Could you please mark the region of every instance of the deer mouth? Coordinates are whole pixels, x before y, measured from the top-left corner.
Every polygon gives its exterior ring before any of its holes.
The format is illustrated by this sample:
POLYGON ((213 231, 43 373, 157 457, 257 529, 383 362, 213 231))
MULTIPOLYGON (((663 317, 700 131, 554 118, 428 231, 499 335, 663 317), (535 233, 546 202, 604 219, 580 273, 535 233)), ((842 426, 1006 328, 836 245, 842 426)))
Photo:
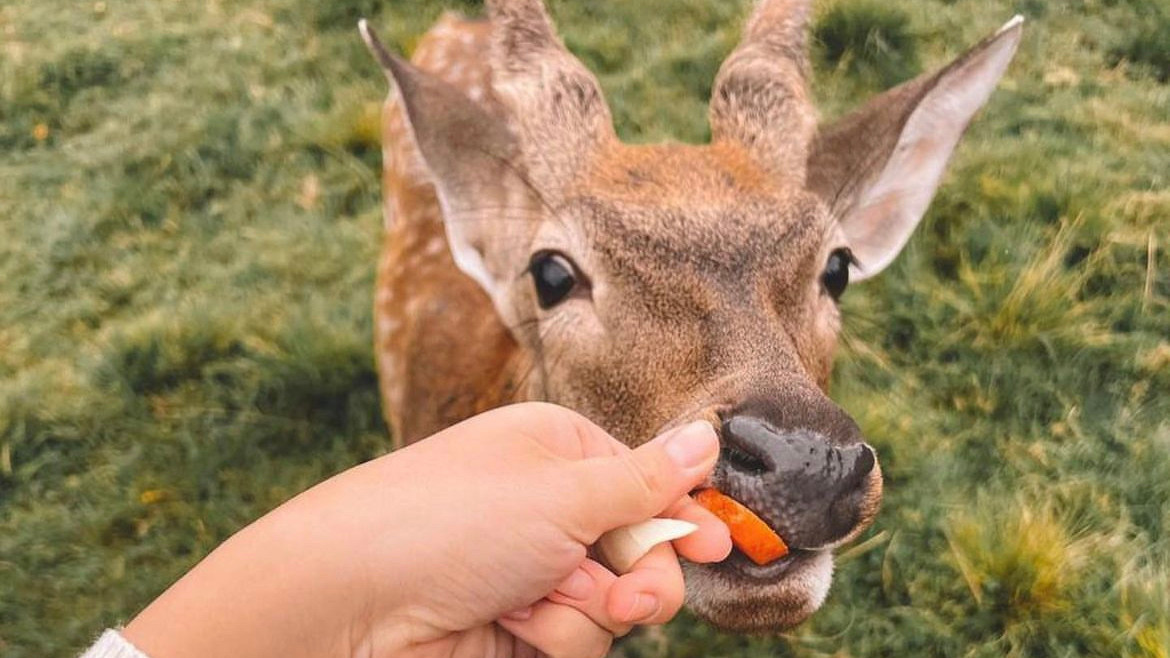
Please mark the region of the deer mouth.
MULTIPOLYGON (((715 468, 700 488, 714 488, 747 508, 783 540, 790 552, 761 566, 736 548, 722 562, 706 564, 683 563, 688 609, 702 619, 723 631, 759 634, 779 633, 805 621, 821 606, 828 594, 833 572, 833 549, 854 539, 872 522, 881 499, 881 471, 874 450, 865 444, 854 422, 834 407, 822 411, 829 420, 818 424, 816 416, 807 415, 787 423, 782 414, 741 404, 737 407, 696 411, 682 417, 714 416, 722 451, 715 468)), ((808 402, 794 408, 803 409, 816 405, 808 402)))
POLYGON ((722 561, 712 565, 714 569, 732 578, 763 584, 771 583, 785 577, 789 572, 799 568, 806 563, 817 558, 818 554, 828 550, 790 549, 788 554, 765 565, 760 565, 753 561, 737 548, 733 548, 730 554, 722 561))
POLYGON ((828 550, 795 549, 782 558, 766 565, 757 565, 736 549, 724 561, 713 564, 683 564, 687 587, 687 603, 690 610, 712 625, 724 631, 757 634, 769 634, 783 631, 803 622, 819 608, 827 596, 832 574, 832 557, 828 550))
MULTIPOLYGON (((776 633, 801 623, 820 607, 828 593, 832 572, 832 558, 829 548, 811 548, 790 547, 788 553, 765 564, 759 564, 738 548, 734 548, 725 559, 717 563, 697 564, 684 563, 688 607, 700 617, 722 630, 745 633, 776 633)), ((741 489, 720 475, 718 468, 712 481, 729 496, 750 510, 779 535, 776 508, 771 505, 756 505, 760 492, 741 489)))
MULTIPOLYGON (((731 577, 762 583, 770 583, 782 578, 789 572, 818 557, 818 554, 827 552, 829 548, 808 548, 789 546, 786 554, 779 558, 765 564, 759 564, 738 548, 734 547, 725 559, 712 565, 714 569, 731 577)), ((784 535, 776 521, 756 511, 756 507, 743 499, 751 497, 738 495, 727 491, 727 495, 746 507, 755 514, 774 532, 784 540, 784 535)))
MULTIPOLYGON (((850 513, 838 518, 842 506, 830 501, 845 500, 847 510, 855 509, 854 499, 869 489, 863 486, 861 494, 840 495, 836 488, 821 486, 823 468, 814 469, 818 477, 802 477, 802 471, 775 467, 777 455, 761 453, 754 460, 737 454, 734 439, 724 432, 725 452, 706 485, 717 489, 750 510, 789 545, 788 554, 760 566, 737 548, 719 563, 686 566, 689 609, 713 625, 727 631, 751 633, 776 633, 803 622, 819 608, 827 596, 832 576, 832 549, 856 536, 869 522, 850 513)), ((834 449, 822 453, 834 464, 845 462, 834 449)), ((801 439, 787 446, 797 445, 808 455, 808 444, 801 439)), ((789 441, 783 432, 772 443, 789 441)))

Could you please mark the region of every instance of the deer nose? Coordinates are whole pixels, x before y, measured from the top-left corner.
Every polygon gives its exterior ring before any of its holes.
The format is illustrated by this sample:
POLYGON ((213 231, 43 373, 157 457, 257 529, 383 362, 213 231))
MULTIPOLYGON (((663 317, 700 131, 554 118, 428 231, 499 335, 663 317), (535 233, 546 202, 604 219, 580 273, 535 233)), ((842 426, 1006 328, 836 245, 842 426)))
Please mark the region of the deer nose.
POLYGON ((715 474, 716 484, 758 514, 775 529, 789 545, 796 548, 815 549, 835 544, 857 533, 873 520, 881 494, 881 481, 874 450, 861 440, 860 430, 846 414, 824 398, 824 404, 815 405, 828 416, 813 415, 805 408, 796 423, 792 413, 767 413, 769 405, 741 409, 723 419, 721 458, 715 474))

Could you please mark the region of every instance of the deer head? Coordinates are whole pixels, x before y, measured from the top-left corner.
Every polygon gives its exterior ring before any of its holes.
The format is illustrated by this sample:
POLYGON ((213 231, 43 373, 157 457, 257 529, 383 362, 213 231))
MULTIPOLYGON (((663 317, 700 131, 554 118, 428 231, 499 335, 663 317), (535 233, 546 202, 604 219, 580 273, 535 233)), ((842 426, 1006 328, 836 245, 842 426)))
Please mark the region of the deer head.
POLYGON ((829 587, 832 548, 857 536, 875 517, 883 486, 877 459, 853 420, 826 396, 841 317, 837 302, 848 284, 877 274, 896 256, 921 218, 966 125, 991 93, 1021 38, 1018 18, 942 69, 892 89, 836 123, 819 126, 809 98, 806 46, 807 1, 765 0, 759 4, 739 45, 722 66, 712 91, 710 145, 627 146, 617 140, 599 82, 562 45, 540 0, 489 0, 493 92, 506 109, 502 116, 387 52, 366 29, 365 36, 399 94, 416 144, 434 179, 450 249, 458 267, 481 287, 533 369, 521 396, 573 407, 633 446, 674 425, 703 417, 720 428, 724 451, 712 483, 757 512, 795 549, 787 557, 763 568, 736 554, 717 566, 686 565, 690 608, 722 628, 757 631, 782 629, 802 621, 821 604, 829 587))

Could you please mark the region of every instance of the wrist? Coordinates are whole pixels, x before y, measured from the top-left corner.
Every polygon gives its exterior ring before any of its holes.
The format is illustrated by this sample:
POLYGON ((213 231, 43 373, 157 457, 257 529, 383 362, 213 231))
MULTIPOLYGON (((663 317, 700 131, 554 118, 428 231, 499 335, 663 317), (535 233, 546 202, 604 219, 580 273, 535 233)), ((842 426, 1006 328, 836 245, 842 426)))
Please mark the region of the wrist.
MULTIPOLYGON (((223 654, 245 657, 349 656, 374 634, 388 607, 387 591, 374 592, 378 584, 365 550, 375 526, 363 511, 340 503, 365 499, 345 490, 347 474, 304 493, 229 538, 127 625, 124 635, 154 658, 177 658, 223 654)), ((385 629, 378 635, 383 643, 402 633, 385 629)))
POLYGON ((302 556, 296 555, 269 534, 270 526, 266 519, 245 529, 220 546, 152 603, 127 625, 124 636, 154 658, 178 658, 219 654, 229 654, 242 657, 336 655, 335 623, 319 604, 324 603, 316 586, 304 577, 317 570, 302 556))

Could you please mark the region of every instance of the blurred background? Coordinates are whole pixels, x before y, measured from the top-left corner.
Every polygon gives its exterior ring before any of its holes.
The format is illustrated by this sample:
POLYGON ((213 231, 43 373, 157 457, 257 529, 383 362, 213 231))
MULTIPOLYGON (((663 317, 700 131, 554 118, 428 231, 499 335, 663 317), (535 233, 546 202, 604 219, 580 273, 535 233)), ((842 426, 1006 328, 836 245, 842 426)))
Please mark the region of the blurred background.
MULTIPOLYGON (((372 281, 381 232, 378 111, 387 85, 358 38, 355 21, 367 16, 392 46, 407 53, 443 9, 479 14, 479 4, 414 0, 5 1, 0 8, 0 656, 70 656, 104 627, 124 622, 225 537, 305 487, 389 448, 379 410, 371 343, 372 281)), ((1170 652, 1170 108, 1170 1, 1156 0, 819 0, 814 23, 815 92, 825 118, 837 116, 871 94, 945 63, 1019 12, 1028 17, 1022 46, 1002 84, 961 145, 938 197, 905 253, 880 278, 852 288, 844 300, 846 331, 832 394, 859 422, 882 456, 887 482, 885 507, 875 526, 842 553, 831 597, 815 619, 780 638, 721 635, 684 614, 659 635, 627 644, 632 656, 1169 656, 1170 652)), ((556 1, 550 5, 568 45, 602 78, 622 137, 633 141, 704 140, 707 95, 717 66, 736 41, 750 0, 556 1)))

